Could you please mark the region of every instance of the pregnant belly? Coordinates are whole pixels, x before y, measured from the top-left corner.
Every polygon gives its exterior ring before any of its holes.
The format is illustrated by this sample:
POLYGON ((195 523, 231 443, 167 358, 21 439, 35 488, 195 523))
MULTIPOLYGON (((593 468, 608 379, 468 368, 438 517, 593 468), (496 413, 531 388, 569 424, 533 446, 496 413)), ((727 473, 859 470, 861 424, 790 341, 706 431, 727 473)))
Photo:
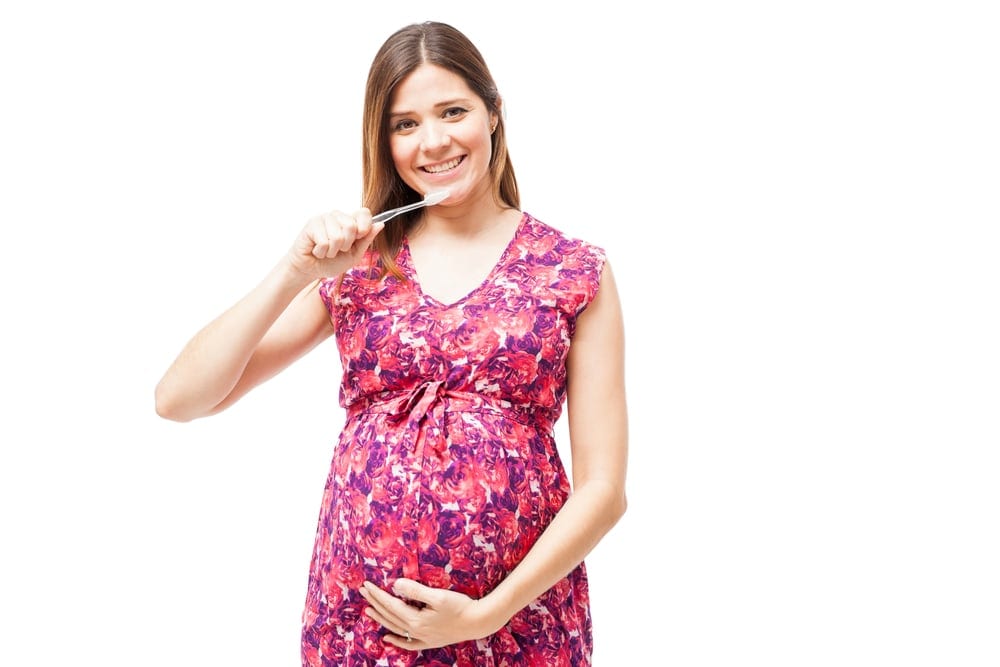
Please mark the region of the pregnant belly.
POLYGON ((426 427, 420 435, 386 429, 379 419, 360 419, 349 434, 345 433, 335 457, 324 505, 330 563, 326 588, 354 588, 366 579, 388 587, 397 577, 406 576, 430 586, 455 590, 478 598, 492 590, 525 555, 568 496, 568 483, 549 436, 519 422, 491 423, 492 414, 462 413, 449 420, 446 428, 426 427))

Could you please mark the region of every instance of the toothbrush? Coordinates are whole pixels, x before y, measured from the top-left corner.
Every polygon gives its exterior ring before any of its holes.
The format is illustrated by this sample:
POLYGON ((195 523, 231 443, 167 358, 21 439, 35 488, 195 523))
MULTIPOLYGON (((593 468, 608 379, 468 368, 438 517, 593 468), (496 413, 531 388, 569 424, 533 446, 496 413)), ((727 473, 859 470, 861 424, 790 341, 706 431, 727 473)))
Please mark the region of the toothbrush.
POLYGON ((446 199, 450 192, 447 188, 430 192, 425 195, 423 200, 404 206, 388 210, 373 216, 372 221, 374 223, 385 222, 398 215, 424 206, 430 206, 435 205, 446 199))

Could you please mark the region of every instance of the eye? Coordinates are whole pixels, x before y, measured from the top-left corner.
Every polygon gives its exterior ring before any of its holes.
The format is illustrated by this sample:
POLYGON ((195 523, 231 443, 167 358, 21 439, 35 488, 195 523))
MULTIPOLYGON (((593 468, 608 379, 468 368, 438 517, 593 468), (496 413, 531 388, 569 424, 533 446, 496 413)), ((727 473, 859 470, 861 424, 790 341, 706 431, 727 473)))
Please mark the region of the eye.
POLYGON ((392 125, 392 131, 397 132, 404 132, 408 130, 412 129, 416 126, 415 122, 409 119, 403 119, 398 121, 392 125))
POLYGON ((468 113, 468 109, 458 106, 446 108, 443 113, 443 117, 452 119, 459 118, 463 116, 468 113))

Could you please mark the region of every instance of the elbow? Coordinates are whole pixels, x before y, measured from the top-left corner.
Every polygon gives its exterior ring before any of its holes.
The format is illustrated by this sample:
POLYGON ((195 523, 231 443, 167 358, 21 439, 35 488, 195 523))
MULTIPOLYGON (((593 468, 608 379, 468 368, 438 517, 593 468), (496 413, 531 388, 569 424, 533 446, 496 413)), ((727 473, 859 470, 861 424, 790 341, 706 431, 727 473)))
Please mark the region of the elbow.
POLYGON ((156 414, 160 417, 167 420, 178 422, 188 422, 194 418, 190 415, 186 414, 176 396, 172 396, 170 392, 164 388, 162 383, 156 387, 154 398, 156 414))
POLYGON ((176 422, 188 422, 216 414, 226 408, 229 402, 228 396, 220 403, 214 403, 199 392, 187 391, 182 387, 178 387, 163 379, 157 386, 154 393, 155 412, 159 417, 176 422))
POLYGON ((628 503, 624 489, 618 496, 613 508, 614 514, 614 523, 617 523, 624 515, 627 510, 628 503))
POLYGON ((155 405, 155 410, 157 415, 162 418, 170 421, 181 422, 185 422, 190 421, 190 419, 181 414, 173 405, 166 401, 162 401, 157 398, 155 405))
POLYGON ((625 490, 618 484, 608 482, 602 485, 599 492, 601 497, 597 501, 602 518, 601 523, 605 526, 605 530, 609 530, 615 526, 623 517, 627 509, 627 500, 625 490))
POLYGON ((610 530, 621 520, 627 509, 627 500, 625 491, 621 484, 606 480, 602 482, 597 482, 588 487, 588 493, 594 493, 592 501, 596 510, 600 516, 599 523, 604 526, 604 530, 610 530))

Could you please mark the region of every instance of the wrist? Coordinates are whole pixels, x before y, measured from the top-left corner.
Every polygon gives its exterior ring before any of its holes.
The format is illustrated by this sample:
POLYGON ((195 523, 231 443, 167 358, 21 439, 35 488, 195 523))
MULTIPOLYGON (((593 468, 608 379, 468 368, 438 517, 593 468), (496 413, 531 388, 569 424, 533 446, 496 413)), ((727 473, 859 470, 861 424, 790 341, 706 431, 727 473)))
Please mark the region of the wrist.
POLYGON ((493 591, 477 601, 477 612, 479 617, 477 625, 480 629, 479 639, 495 633, 505 626, 518 610, 510 608, 509 604, 506 604, 501 595, 493 591))
POLYGON ((297 292, 317 279, 317 277, 298 268, 292 260, 287 256, 282 257, 272 270, 270 277, 275 280, 278 284, 282 285, 297 292))

